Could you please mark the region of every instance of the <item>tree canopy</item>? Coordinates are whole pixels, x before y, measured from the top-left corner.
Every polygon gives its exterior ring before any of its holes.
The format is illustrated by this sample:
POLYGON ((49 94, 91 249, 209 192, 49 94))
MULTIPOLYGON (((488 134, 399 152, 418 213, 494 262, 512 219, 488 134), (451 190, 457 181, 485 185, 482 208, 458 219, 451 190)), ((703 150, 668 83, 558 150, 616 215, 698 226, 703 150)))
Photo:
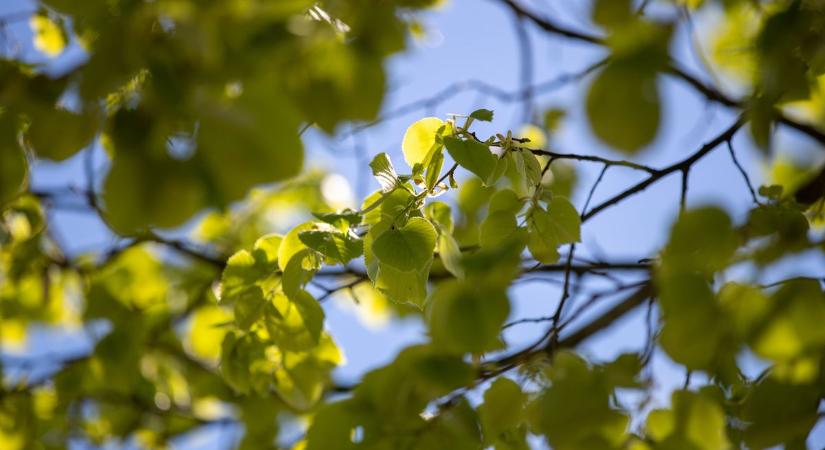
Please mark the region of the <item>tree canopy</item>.
POLYGON ((395 111, 382 108, 389 88, 387 65, 423 32, 422 14, 438 14, 438 0, 42 0, 0 15, 0 203, 0 449, 46 449, 112 445, 162 450, 179 437, 223 425, 241 425, 240 449, 554 449, 705 450, 822 447, 808 437, 823 415, 819 405, 825 396, 825 277, 810 274, 824 269, 825 167, 790 163, 778 154, 777 135, 789 131, 815 150, 825 149, 825 4, 816 0, 593 0, 585 25, 554 16, 542 1, 490 0, 516 20, 521 58, 521 87, 514 92, 480 82, 455 85, 395 111), (372 192, 348 208, 329 199, 328 175, 305 164, 304 139, 308 131, 325 135, 356 134, 409 111, 418 115, 397 138, 401 152, 371 151, 360 168, 372 174, 372 192), (331 298, 423 323, 427 336, 355 381, 335 378, 348 350, 339 346, 324 319, 331 298), (674 179, 679 185, 664 245, 656 252, 629 259, 624 255, 582 256, 588 221, 674 179), (693 140, 676 160, 651 165, 670 97, 661 84, 666 79, 727 112, 710 140, 693 140), (585 124, 607 152, 561 150, 551 140, 566 112, 534 105, 533 95, 558 84, 579 84, 585 124), (688 204, 692 180, 706 156, 728 155, 727 175, 743 183, 744 216, 715 204, 688 204), (584 69, 546 84, 533 84, 529 32, 599 55, 584 69), (111 247, 69 252, 52 210, 71 208, 96 217, 116 239, 111 247), (518 105, 529 127, 510 131, 489 104, 457 114, 426 114, 426 110, 463 88, 518 105), (587 342, 635 315, 645 329, 643 346, 604 361, 581 350, 587 342), (558 283, 543 293, 541 317, 513 317, 515 289, 534 278, 558 283), (658 383, 650 362, 658 352, 685 373, 684 387, 671 391, 666 405, 651 404, 658 383), (13 351, 39 327, 67 333, 44 346, 67 347, 63 339, 90 342, 88 349, 71 353, 38 350, 39 357, 13 351), (78 184, 41 186, 31 181, 43 163, 79 163, 78 184), (755 186, 733 143, 741 134, 772 175, 755 186), (637 177, 626 187, 596 196, 606 174, 620 171, 637 177), (530 323, 542 330, 526 344, 509 342, 503 332, 530 323), (702 71, 687 68, 680 45, 694 46, 702 71), (595 177, 585 186, 583 172, 596 168, 595 177))

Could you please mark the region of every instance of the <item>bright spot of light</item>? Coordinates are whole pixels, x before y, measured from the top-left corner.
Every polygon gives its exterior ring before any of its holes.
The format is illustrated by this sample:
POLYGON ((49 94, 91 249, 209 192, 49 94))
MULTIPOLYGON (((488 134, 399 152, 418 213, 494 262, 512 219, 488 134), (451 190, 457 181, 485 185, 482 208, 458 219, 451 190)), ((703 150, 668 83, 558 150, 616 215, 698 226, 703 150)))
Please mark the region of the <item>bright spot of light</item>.
POLYGON ((335 209, 342 209, 354 206, 354 194, 347 179, 339 174, 329 174, 322 180, 321 187, 321 193, 328 204, 335 209))

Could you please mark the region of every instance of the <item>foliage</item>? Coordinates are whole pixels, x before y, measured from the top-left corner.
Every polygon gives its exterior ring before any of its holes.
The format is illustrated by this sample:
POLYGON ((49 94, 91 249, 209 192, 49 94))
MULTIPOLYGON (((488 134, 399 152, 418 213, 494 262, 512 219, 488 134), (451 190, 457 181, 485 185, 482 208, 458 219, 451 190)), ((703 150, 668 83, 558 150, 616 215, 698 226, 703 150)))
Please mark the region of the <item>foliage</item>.
POLYGON ((775 153, 777 128, 787 126, 824 145, 825 7, 813 0, 663 2, 656 7, 691 15, 714 9, 723 19, 710 40, 709 69, 731 79, 744 94, 736 98, 688 73, 675 63, 671 40, 680 23, 627 0, 594 0, 592 34, 567 29, 509 0, 499 2, 543 32, 601 47, 608 55, 575 80, 594 72, 582 104, 594 136, 629 160, 549 150, 543 132, 552 136, 566 112, 551 106, 521 133, 501 129, 491 109, 414 121, 399 142, 405 165, 395 165, 387 152, 375 155, 369 165, 378 187, 355 209, 333 204, 321 192, 328 175, 303 168, 302 131, 311 126, 332 134, 340 123, 377 121, 385 88, 384 60, 405 48, 407 30, 416 28, 416 13, 438 2, 423 0, 46 1, 26 16, 42 65, 9 55, 0 62, 0 333, 4 351, 23 341, 35 326, 87 331, 91 350, 53 360, 44 375, 26 358, 4 358, 0 408, 0 449, 61 449, 75 438, 97 445, 130 442, 144 448, 165 448, 173 438, 216 424, 243 424, 240 448, 349 449, 527 449, 532 435, 556 449, 653 449, 804 448, 825 394, 825 297, 821 280, 801 276, 766 284, 777 264, 825 251, 818 228, 825 202, 825 171, 796 166, 776 157, 770 182, 756 190, 737 159, 731 140, 745 126, 765 158, 775 153), (638 262, 582 261, 574 254, 588 220, 672 175, 681 175, 681 209, 660 252, 638 262), (361 309, 425 322, 426 342, 404 348, 390 363, 345 386, 332 375, 346 357, 326 327, 324 302, 334 295, 355 301, 361 309), (37 161, 88 157, 95 148, 104 148, 111 164, 102 181, 88 168, 81 203, 123 240, 107 251, 68 255, 61 246, 48 213, 69 193, 32 189, 28 178, 37 161), (661 78, 678 78, 703 97, 738 111, 739 117, 711 140, 667 167, 657 168, 638 163, 636 156, 656 141, 664 112, 661 78), (718 206, 686 207, 690 173, 704 156, 727 149, 752 194, 746 217, 740 219, 718 206), (651 319, 644 348, 605 361, 589 360, 577 348, 587 340, 645 306, 651 319), (509 322, 514 284, 549 272, 563 275, 561 293, 546 317, 509 322), (632 407, 626 398, 652 395, 651 358, 658 351, 701 381, 672 392, 666 408, 632 407), (594 205, 589 204, 606 171, 616 168, 637 171, 644 179, 594 205), (538 340, 522 347, 507 341, 502 330, 530 321, 546 327, 538 340), (588 163, 603 167, 584 204, 575 201, 577 168, 588 163), (88 60, 54 74, 45 69, 70 46, 82 47, 88 60), (585 300, 576 287, 588 277, 603 277, 614 286, 585 300), (271 220, 289 209, 307 220, 287 229, 271 220), (744 369, 748 357, 766 367, 754 378, 744 369), (614 276, 624 270, 642 275, 632 281, 614 276), (290 428, 301 430, 299 442, 287 442, 290 428), (187 223, 188 239, 172 238, 187 223))

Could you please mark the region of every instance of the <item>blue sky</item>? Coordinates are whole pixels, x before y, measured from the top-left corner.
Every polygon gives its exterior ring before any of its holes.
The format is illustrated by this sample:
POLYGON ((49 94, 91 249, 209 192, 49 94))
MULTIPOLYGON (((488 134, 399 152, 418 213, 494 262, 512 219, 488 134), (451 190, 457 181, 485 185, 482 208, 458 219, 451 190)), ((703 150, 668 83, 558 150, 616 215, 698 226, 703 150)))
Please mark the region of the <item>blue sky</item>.
MULTIPOLYGON (((427 39, 412 42, 410 50, 392 58, 387 64, 391 86, 384 105, 385 112, 441 92, 455 82, 478 80, 511 92, 520 88, 520 64, 514 17, 495 0, 451 0, 441 9, 421 17, 428 31, 427 39)), ((521 104, 506 104, 473 91, 465 91, 433 107, 420 109, 370 128, 356 137, 329 137, 311 129, 305 136, 308 166, 319 166, 346 176, 361 195, 378 187, 372 179, 358 180, 357 173, 367 176, 366 164, 374 153, 385 151, 401 163, 400 141, 407 126, 421 117, 466 113, 483 106, 496 112, 494 124, 480 127, 481 133, 520 128, 524 121, 521 104)), ((675 175, 586 223, 578 255, 628 261, 653 256, 667 238, 666 232, 678 209, 679 177, 675 175)), ((664 166, 684 157, 736 119, 732 112, 708 103, 678 81, 662 76, 663 120, 657 140, 636 159, 651 166, 664 166)), ((335 373, 341 380, 353 381, 366 370, 385 364, 405 345, 426 339, 424 326, 415 321, 394 322, 381 330, 363 326, 349 308, 343 308, 333 303, 327 307, 327 326, 346 353, 348 363, 335 373)), ((749 195, 726 150, 719 149, 700 162, 691 173, 688 206, 714 204, 723 206, 741 222, 750 206, 749 195)), ((615 158, 620 156, 597 141, 590 131, 583 110, 583 97, 590 79, 536 97, 533 106, 538 113, 549 107, 562 107, 569 113, 558 134, 551 137, 551 149, 564 152, 595 154, 615 158)), ((604 55, 599 48, 546 35, 527 25, 533 56, 532 80, 538 83, 582 70, 604 55)), ((644 315, 643 310, 584 345, 583 352, 597 361, 642 347, 645 334, 644 315)), ((84 214, 60 212, 50 218, 75 252, 111 245, 112 239, 99 222, 84 214)), ((512 319, 547 315, 554 310, 560 287, 545 283, 523 283, 512 289, 512 319)), ((528 4, 573 27, 590 29, 588 3, 559 0, 535 0, 528 4)), ((40 163, 35 169, 31 183, 38 187, 59 186, 81 178, 81 157, 59 164, 40 163)), ((669 362, 666 356, 657 353, 653 361, 658 405, 666 404, 671 389, 682 386, 684 373, 669 362)), ((762 178, 764 164, 745 133, 740 131, 733 143, 743 164, 757 185, 762 178)), ((593 198, 592 205, 641 179, 637 174, 618 168, 609 170, 593 198)), ((191 435, 176 444, 179 449, 225 448, 214 439, 233 440, 232 430, 211 430, 191 435)), ((673 43, 674 54, 692 73, 703 73, 690 46, 686 30, 681 29, 673 43)), ((809 257, 777 269, 776 279, 788 274, 814 275, 824 268, 821 260, 809 257)), ((513 345, 530 342, 544 331, 544 325, 526 325, 510 328, 504 338, 513 345)), ((579 208, 602 166, 578 164, 581 185, 573 200, 579 208)), ((781 150, 809 147, 800 137, 781 131, 777 147, 781 150)), ((44 347, 54 348, 55 334, 39 333, 31 337, 29 348, 35 351, 44 347)), ((34 8, 29 0, 0 1, 0 14, 34 8)), ((825 427, 819 426, 808 441, 816 449, 825 444, 825 427)), ((27 55, 25 23, 12 25, 15 36, 21 36, 22 52, 27 55)), ((80 50, 71 50, 54 64, 70 64, 83 56, 80 50)), ((713 17, 697 21, 700 28, 713 17)))

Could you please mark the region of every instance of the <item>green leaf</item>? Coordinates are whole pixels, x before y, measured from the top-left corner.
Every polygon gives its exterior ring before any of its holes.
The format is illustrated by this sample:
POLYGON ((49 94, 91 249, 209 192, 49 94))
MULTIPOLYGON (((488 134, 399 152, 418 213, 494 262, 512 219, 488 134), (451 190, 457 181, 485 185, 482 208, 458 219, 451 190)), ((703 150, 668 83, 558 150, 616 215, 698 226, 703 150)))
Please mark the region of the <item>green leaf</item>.
POLYGON ((359 426, 363 427, 365 420, 363 408, 360 404, 352 400, 345 400, 332 403, 327 403, 321 406, 318 411, 313 417, 306 436, 306 450, 325 450, 333 448, 343 450, 354 450, 359 447, 359 443, 353 442, 352 435, 359 426))
POLYGON ((335 263, 341 264, 345 264, 351 260, 360 256, 363 254, 363 241, 353 236, 348 232, 342 232, 335 229, 325 229, 325 227, 319 227, 319 229, 304 231, 299 233, 299 239, 308 247, 320 253, 335 263))
POLYGON ((293 256, 307 247, 300 238, 300 234, 304 232, 314 230, 315 224, 311 222, 306 222, 290 230, 283 238, 280 244, 278 252, 278 267, 283 271, 293 256))
POLYGON ((443 149, 438 149, 434 154, 426 168, 426 186, 428 191, 431 191, 435 188, 441 173, 444 161, 443 149))
POLYGON ((733 228, 729 217, 723 210, 713 207, 701 207, 682 214, 672 228, 669 242, 664 251, 663 257, 662 272, 684 272, 699 271, 709 274, 726 267, 739 245, 739 239, 733 228))
POLYGON ((445 350, 462 353, 482 353, 503 348, 503 343, 499 337, 502 326, 510 313, 510 304, 505 291, 488 286, 477 280, 456 281, 450 280, 439 285, 433 293, 430 303, 429 319, 430 331, 434 345, 445 350))
POLYGON ((632 8, 632 3, 628 0, 596 0, 593 4, 593 18, 594 22, 608 29, 622 24, 634 18, 634 14, 632 8))
POLYGON ((436 230, 428 220, 414 216, 404 226, 399 228, 392 226, 376 238, 373 244, 372 249, 377 259, 383 264, 404 272, 417 271, 428 265, 432 261, 437 235, 436 230))
POLYGON ((625 153, 633 154, 652 142, 658 132, 660 117, 660 102, 655 73, 649 73, 645 69, 637 70, 630 64, 614 64, 607 66, 596 78, 591 85, 587 96, 586 105, 587 115, 592 129, 596 136, 609 145, 625 153))
POLYGON ((363 204, 362 210, 366 211, 363 216, 365 224, 374 225, 384 221, 391 223, 402 218, 405 212, 409 211, 411 203, 414 201, 413 195, 406 189, 396 189, 383 195, 379 190, 366 198, 363 204))
POLYGON ((491 213, 502 211, 515 215, 519 213, 524 204, 524 199, 521 199, 512 189, 502 189, 495 192, 490 199, 490 202, 488 210, 491 213))
POLYGON ((39 157, 60 161, 64 160, 73 155, 91 143, 97 130, 95 120, 90 116, 76 113, 60 108, 39 112, 32 118, 32 123, 26 132, 26 137, 39 157))
MULTIPOLYGON (((772 302, 775 308, 767 314, 767 320, 759 323, 760 327, 752 342, 754 351, 761 357, 778 362, 790 363, 798 358, 820 352, 825 344, 825 330, 821 325, 825 319, 825 299, 818 281, 810 280, 797 280, 785 284, 773 295, 772 302)), ((815 368, 813 375, 817 373, 815 368)))
POLYGON ((565 110, 558 108, 551 108, 546 110, 543 116, 543 125, 545 129, 549 132, 553 132, 558 130, 562 122, 566 115, 565 110))
POLYGON ((284 293, 291 298, 309 282, 322 265, 322 261, 317 252, 309 248, 305 248, 291 257, 289 262, 283 271, 282 282, 282 288, 284 293))
POLYGON ((479 109, 472 112, 469 117, 473 118, 473 119, 486 122, 490 122, 493 120, 494 112, 490 110, 486 109, 479 109))
POLYGON ((280 282, 280 278, 277 273, 277 254, 275 249, 279 247, 282 239, 279 235, 272 234, 263 236, 256 241, 252 251, 242 250, 235 253, 227 260, 227 264, 222 274, 220 299, 223 304, 231 304, 251 286, 258 286, 264 290, 268 290, 280 282))
POLYGON ((451 355, 432 345, 414 345, 402 350, 390 365, 374 370, 366 374, 354 393, 356 400, 363 401, 373 409, 385 429, 391 430, 399 426, 408 426, 415 423, 420 418, 419 414, 430 402, 472 382, 474 375, 474 369, 458 355, 451 355))
POLYGON ((536 156, 527 150, 519 152, 521 157, 524 162, 524 170, 525 178, 529 188, 532 188, 540 184, 542 176, 542 168, 536 156))
POLYGON ((386 153, 380 153, 373 158, 369 165, 375 178, 377 179, 381 188, 381 192, 386 193, 391 191, 397 187, 399 182, 398 177, 390 158, 386 153))
POLYGON ((443 232, 452 233, 454 227, 452 213, 450 205, 445 202, 435 201, 428 204, 425 208, 425 216, 438 226, 439 229, 443 232))
POLYGON ((726 435, 726 422, 724 410, 708 394, 686 391, 677 391, 672 394, 671 410, 655 410, 650 413, 647 420, 647 433, 653 440, 664 448, 688 448, 700 450, 712 450, 729 448, 730 443, 726 435))
POLYGON ((580 231, 581 221, 578 212, 572 204, 562 197, 554 196, 548 205, 548 211, 538 207, 531 208, 527 213, 528 239, 528 248, 535 259, 546 264, 555 263, 559 257, 557 247, 563 244, 578 242, 580 238, 580 231))
POLYGON ((464 278, 464 269, 461 264, 462 256, 461 250, 457 242, 451 233, 442 231, 438 238, 438 253, 445 268, 451 273, 458 278, 464 278))
POLYGON ((205 206, 205 192, 198 176, 184 163, 167 158, 157 161, 146 160, 126 150, 116 154, 104 183, 103 197, 108 222, 117 230, 125 234, 145 230, 151 227, 171 227, 179 225, 205 206))
POLYGON ((506 432, 513 430, 520 426, 525 419, 525 406, 527 398, 517 383, 506 377, 498 377, 484 393, 484 402, 479 408, 479 413, 485 437, 485 444, 495 444, 499 439, 507 440, 506 432))
POLYGON ((208 186, 216 192, 218 204, 224 204, 242 198, 252 186, 282 180, 297 175, 303 166, 303 145, 298 135, 299 117, 293 106, 273 84, 270 76, 263 76, 258 79, 245 80, 242 94, 236 97, 222 95, 200 106, 199 111, 202 115, 198 128, 196 157, 208 174, 208 186))
POLYGON ((362 220, 362 216, 359 212, 348 209, 342 211, 331 213, 313 213, 313 216, 322 221, 329 224, 342 231, 346 231, 360 224, 362 220))
POLYGON ((364 238, 365 261, 367 272, 375 287, 390 300, 397 303, 408 303, 422 308, 427 296, 427 284, 432 258, 427 262, 425 266, 418 270, 408 271, 402 271, 381 262, 377 259, 373 251, 375 237, 385 233, 390 227, 390 222, 385 221, 374 225, 364 238))
POLYGON ((407 303, 422 309, 427 299, 427 285, 432 260, 423 267, 419 269, 405 272, 388 265, 378 262, 373 279, 375 287, 390 300, 397 303, 407 303))
POLYGON ((710 369, 721 350, 720 342, 722 338, 723 318, 717 302, 708 284, 701 276, 694 274, 679 274, 665 279, 657 278, 657 285, 660 291, 660 303, 664 320, 664 324, 660 338, 661 346, 673 360, 691 369, 710 369))
POLYGON ((17 142, 17 133, 13 121, 4 115, 0 115, 0 206, 4 206, 8 202, 14 199, 24 188, 28 173, 28 165, 24 154, 17 142))
POLYGON ((435 151, 439 145, 436 139, 439 129, 445 124, 439 118, 429 117, 420 120, 414 123, 406 130, 402 143, 402 150, 406 161, 410 168, 415 168, 416 165, 427 166, 435 151))
POLYGON ((465 398, 461 397, 448 409, 444 411, 424 428, 420 439, 414 449, 421 450, 440 448, 447 448, 457 450, 476 450, 480 448, 481 440, 477 414, 465 398))
POLYGON ((757 287, 733 282, 724 285, 718 294, 720 305, 725 312, 733 332, 742 340, 747 339, 770 311, 771 306, 769 298, 757 287))
POLYGON ((744 431, 744 441, 749 448, 770 448, 795 439, 804 439, 820 418, 817 411, 822 391, 821 386, 806 384, 791 384, 779 382, 771 376, 765 376, 754 386, 744 402, 742 418, 747 425, 744 431))
POLYGON ((267 303, 259 286, 250 286, 238 294, 233 301, 233 310, 235 323, 240 330, 248 331, 255 322, 262 317, 264 305, 267 303))
POLYGON ((591 367, 580 357, 564 350, 555 356, 549 374, 552 383, 529 408, 533 431, 544 435, 551 447, 562 449, 597 448, 619 448, 626 438, 626 431, 629 420, 625 415, 611 407, 610 400, 612 389, 600 371, 591 367))
POLYGON ((450 155, 458 164, 476 175, 481 179, 486 181, 493 171, 496 165, 497 160, 496 156, 492 154, 487 146, 474 140, 463 140, 453 137, 444 137, 444 143, 450 155))
POLYGON ((482 223, 480 229, 479 242, 481 246, 491 248, 509 242, 514 235, 520 230, 516 220, 515 214, 508 211, 492 211, 485 219, 482 223))
POLYGON ((324 319, 324 312, 319 303, 307 292, 301 289, 288 296, 278 294, 274 296, 272 301, 266 305, 264 323, 270 336, 278 346, 288 351, 307 351, 317 346, 320 342, 324 319))
POLYGON ((551 217, 554 224, 552 228, 551 234, 555 235, 555 239, 561 244, 579 242, 581 237, 580 231, 581 221, 579 213, 571 202, 563 197, 556 196, 548 202, 547 210, 551 217))

